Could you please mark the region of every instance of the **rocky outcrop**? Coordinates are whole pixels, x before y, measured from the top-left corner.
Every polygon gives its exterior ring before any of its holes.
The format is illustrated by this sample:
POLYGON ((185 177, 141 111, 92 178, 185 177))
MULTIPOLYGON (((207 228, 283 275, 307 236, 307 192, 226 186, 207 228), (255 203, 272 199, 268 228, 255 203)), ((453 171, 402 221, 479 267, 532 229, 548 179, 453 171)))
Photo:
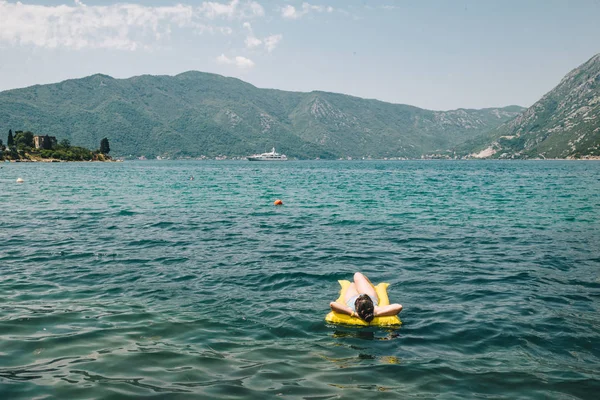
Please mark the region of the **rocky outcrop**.
POLYGON ((489 149, 489 156, 496 158, 570 158, 600 156, 600 54, 597 54, 585 63, 567 74, 555 88, 513 120, 502 125, 494 132, 495 139, 483 145, 471 155, 481 154, 478 150, 489 149))

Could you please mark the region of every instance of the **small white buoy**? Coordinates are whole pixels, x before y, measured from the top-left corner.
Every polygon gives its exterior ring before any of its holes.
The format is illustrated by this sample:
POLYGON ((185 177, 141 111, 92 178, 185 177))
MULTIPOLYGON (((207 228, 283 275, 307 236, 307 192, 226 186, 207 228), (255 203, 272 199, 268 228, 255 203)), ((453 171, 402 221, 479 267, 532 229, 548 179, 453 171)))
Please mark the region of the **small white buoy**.
POLYGON ((25 181, 23 179, 19 177, 18 179, 17 177, 16 183, 22 183, 25 181))

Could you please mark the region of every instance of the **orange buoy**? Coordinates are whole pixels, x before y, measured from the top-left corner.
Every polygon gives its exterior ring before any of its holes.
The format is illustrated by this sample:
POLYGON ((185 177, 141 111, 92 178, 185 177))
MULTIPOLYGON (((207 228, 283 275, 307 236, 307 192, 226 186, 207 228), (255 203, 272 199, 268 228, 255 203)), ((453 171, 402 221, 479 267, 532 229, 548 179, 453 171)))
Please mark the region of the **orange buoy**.
POLYGON ((278 199, 274 201, 274 205, 283 205, 283 204, 282 200, 278 199))

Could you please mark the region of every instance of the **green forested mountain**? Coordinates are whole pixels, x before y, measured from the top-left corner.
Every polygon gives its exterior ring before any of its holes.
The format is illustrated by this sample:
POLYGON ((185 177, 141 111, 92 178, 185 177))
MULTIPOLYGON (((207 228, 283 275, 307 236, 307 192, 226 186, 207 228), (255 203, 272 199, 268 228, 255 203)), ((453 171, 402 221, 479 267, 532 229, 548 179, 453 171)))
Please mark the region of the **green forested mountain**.
POLYGON ((104 136, 110 139, 112 155, 191 157, 220 155, 241 156, 268 150, 273 146, 290 157, 303 158, 374 157, 418 157, 423 154, 440 153, 492 130, 519 114, 522 108, 517 106, 477 110, 463 109, 443 112, 325 92, 300 93, 258 88, 237 79, 199 72, 188 72, 175 76, 140 76, 127 79, 115 79, 101 74, 57 83, 0 92, 0 130, 27 130, 68 139, 74 145, 95 148, 104 136))
POLYGON ((477 155, 496 158, 576 158, 588 156, 600 156, 600 54, 597 54, 585 63, 567 74, 557 86, 519 116, 493 130, 488 134, 462 145, 464 151, 482 151, 477 155))

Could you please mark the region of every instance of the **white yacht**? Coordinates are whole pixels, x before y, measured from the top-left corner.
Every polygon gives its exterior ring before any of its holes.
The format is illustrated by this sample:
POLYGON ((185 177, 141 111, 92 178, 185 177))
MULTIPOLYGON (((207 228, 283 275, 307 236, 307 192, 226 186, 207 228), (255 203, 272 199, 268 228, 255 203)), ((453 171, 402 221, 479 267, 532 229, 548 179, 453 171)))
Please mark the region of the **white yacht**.
POLYGON ((285 161, 287 160, 287 156, 283 154, 276 153, 274 146, 271 152, 270 152, 249 156, 246 158, 250 161, 285 161))

